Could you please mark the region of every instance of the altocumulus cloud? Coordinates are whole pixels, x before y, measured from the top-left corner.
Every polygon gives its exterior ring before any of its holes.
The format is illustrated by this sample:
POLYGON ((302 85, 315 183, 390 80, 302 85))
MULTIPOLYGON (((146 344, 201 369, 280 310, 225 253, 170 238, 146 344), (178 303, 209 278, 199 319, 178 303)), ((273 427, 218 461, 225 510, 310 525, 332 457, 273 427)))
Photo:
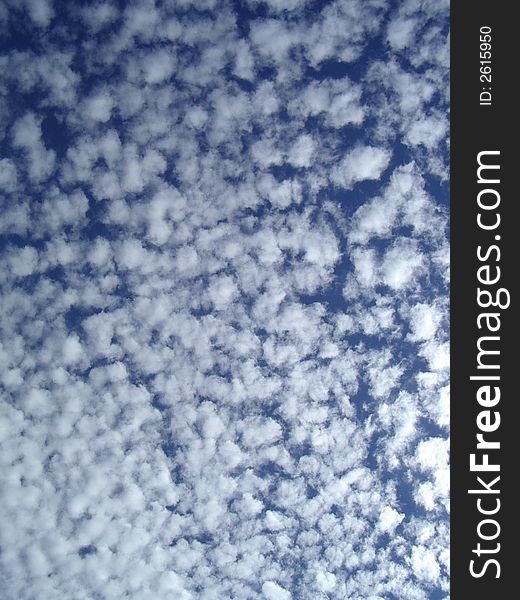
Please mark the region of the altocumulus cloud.
POLYGON ((150 0, 61 3, 50 0, 5 0, 0 6, 0 252, 0 330, 1 589, 5 600, 140 600, 441 599, 448 594, 448 244, 446 235, 448 154, 448 2, 438 0, 391 2, 378 0, 282 1, 150 0))

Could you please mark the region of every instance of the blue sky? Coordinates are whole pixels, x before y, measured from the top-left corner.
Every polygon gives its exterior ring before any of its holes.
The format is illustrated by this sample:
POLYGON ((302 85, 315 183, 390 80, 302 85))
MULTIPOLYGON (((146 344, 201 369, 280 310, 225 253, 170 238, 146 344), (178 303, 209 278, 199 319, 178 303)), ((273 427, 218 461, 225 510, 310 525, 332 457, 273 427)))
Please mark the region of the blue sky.
POLYGON ((64 3, 47 0, 5 0, 0 6, 0 330, 0 516, 0 577, 5 600, 37 599, 374 600, 447 598, 449 586, 449 347, 448 343, 449 3, 436 1, 334 0, 163 1, 64 3))

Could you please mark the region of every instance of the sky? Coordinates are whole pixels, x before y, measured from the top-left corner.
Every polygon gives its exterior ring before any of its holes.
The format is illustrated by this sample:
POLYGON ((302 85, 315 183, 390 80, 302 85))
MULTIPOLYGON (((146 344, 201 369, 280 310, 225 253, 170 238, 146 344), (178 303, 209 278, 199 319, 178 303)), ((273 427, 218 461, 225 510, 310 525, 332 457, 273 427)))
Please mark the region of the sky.
POLYGON ((153 0, 81 2, 2 0, 0 7, 0 581, 2 600, 397 600, 444 600, 449 594, 449 236, 449 3, 444 0, 153 0))

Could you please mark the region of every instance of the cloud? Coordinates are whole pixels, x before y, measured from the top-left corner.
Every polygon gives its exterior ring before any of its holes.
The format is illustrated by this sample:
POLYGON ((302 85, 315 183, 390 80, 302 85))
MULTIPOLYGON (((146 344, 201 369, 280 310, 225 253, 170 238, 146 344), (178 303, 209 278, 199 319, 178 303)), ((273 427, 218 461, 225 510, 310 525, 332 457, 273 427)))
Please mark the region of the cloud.
POLYGON ((138 0, 121 9, 106 1, 65 8, 59 3, 8 1, 0 15, 8 49, 0 57, 0 116, 4 155, 0 161, 1 256, 0 285, 0 450, 2 541, 1 570, 5 600, 96 598, 252 598, 303 599, 391 597, 422 599, 448 592, 449 505, 448 450, 449 406, 447 198, 443 181, 447 172, 447 3, 332 1, 323 6, 306 2, 250 2, 239 13, 234 3, 199 0, 160 3, 138 0))
POLYGON ((403 521, 404 515, 399 513, 393 508, 387 505, 382 511, 379 518, 379 525, 382 530, 386 532, 393 532, 398 525, 403 521))
POLYGON ((423 304, 418 304, 411 309, 411 318, 410 322, 412 333, 408 336, 413 340, 428 340, 434 338, 440 323, 441 315, 438 309, 434 306, 423 304))
POLYGON ((32 21, 39 27, 47 27, 50 23, 54 15, 54 12, 52 6, 52 1, 46 0, 26 0, 26 4, 27 10, 32 21))
POLYGON ((382 263, 382 278, 384 283, 394 289, 400 289, 413 283, 418 271, 420 270, 423 264, 423 257, 413 244, 409 244, 407 241, 398 239, 384 255, 382 263))
POLYGON ((447 122, 444 116, 439 117, 427 117, 413 123, 408 132, 407 133, 407 138, 410 144, 416 146, 421 144, 430 149, 436 146, 444 137, 448 128, 447 122))
POLYGON ((5 158, 0 160, 0 184, 6 192, 12 192, 16 189, 17 183, 17 171, 15 163, 9 159, 5 158))
POLYGON ((358 146, 347 154, 343 160, 332 170, 331 176, 334 183, 339 186, 347 188, 351 188, 355 184, 361 181, 378 179, 389 164, 391 156, 389 151, 382 148, 367 146, 358 146))
POLYGON ((210 284, 208 293, 211 301, 213 304, 216 310, 221 310, 227 307, 232 302, 238 291, 233 279, 229 276, 220 276, 214 278, 210 284))
POLYGON ((19 148, 24 150, 27 159, 26 166, 29 178, 35 182, 40 182, 47 179, 52 174, 55 164, 55 151, 46 149, 42 139, 41 126, 41 120, 37 118, 34 113, 28 112, 24 117, 20 117, 13 125, 12 130, 13 144, 15 148, 19 148))
POLYGON ((114 103, 113 99, 107 91, 99 91, 88 98, 85 103, 84 108, 84 113, 86 116, 94 121, 103 123, 107 122, 110 118, 114 103))
POLYGON ((264 597, 270 600, 290 600, 292 597, 290 593, 275 582, 271 581, 265 581, 262 586, 262 590, 264 597))
POLYGON ((309 135, 300 135, 291 148, 289 153, 288 160, 291 164, 297 167, 307 167, 311 166, 311 159, 314 152, 314 143, 312 137, 309 135))
POLYGON ((302 89, 298 95, 288 106, 291 113, 304 117, 322 115, 326 124, 332 127, 339 128, 350 124, 359 125, 365 118, 365 109, 361 103, 362 87, 353 83, 348 77, 338 80, 312 81, 302 89))
POLYGON ((417 24, 415 20, 411 18, 396 18, 389 23, 387 30, 387 40, 393 50, 402 50, 405 48, 410 46, 414 38, 414 30, 417 24))

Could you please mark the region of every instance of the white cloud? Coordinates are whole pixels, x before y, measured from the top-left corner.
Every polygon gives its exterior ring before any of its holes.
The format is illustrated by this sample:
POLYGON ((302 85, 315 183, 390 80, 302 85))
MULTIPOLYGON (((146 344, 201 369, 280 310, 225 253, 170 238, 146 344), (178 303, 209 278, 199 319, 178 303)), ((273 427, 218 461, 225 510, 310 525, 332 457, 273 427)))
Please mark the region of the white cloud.
POLYGON ((231 277, 225 275, 213 278, 209 286, 209 291, 208 291, 210 299, 216 310, 221 310, 226 308, 231 303, 238 293, 238 290, 236 285, 231 277))
POLYGON ((425 117, 413 123, 407 133, 407 139, 409 143, 415 146, 422 144, 424 146, 429 149, 433 148, 438 145, 440 141, 444 138, 448 129, 448 124, 446 118, 442 116, 437 117, 425 117))
POLYGON ((274 140, 265 139, 257 142, 252 147, 252 157, 255 162, 257 162, 263 169, 272 165, 278 165, 282 163, 282 153, 280 149, 276 147, 274 140))
POLYGON ((47 27, 50 23, 54 15, 52 4, 52 0, 25 0, 28 12, 31 19, 38 27, 47 27))
POLYGON ((414 38, 414 30, 416 26, 416 22, 415 19, 409 18, 396 18, 389 23, 387 31, 387 40, 393 50, 402 50, 405 48, 410 46, 414 38))
POLYGON ((11 192, 15 191, 17 184, 17 172, 15 163, 9 159, 5 158, 0 160, 0 184, 1 188, 7 192, 11 192))
POLYGON ((247 80, 252 81, 254 80, 254 59, 249 46, 245 40, 241 40, 237 43, 236 50, 235 68, 234 72, 237 77, 247 80))
POLYGON ((117 19, 117 10, 115 6, 109 2, 97 2, 97 3, 84 7, 81 13, 81 17, 90 27, 95 33, 112 23, 117 19))
POLYGON ((145 82, 149 84, 157 84, 166 81, 173 73, 175 66, 175 56, 166 50, 162 50, 152 54, 148 54, 143 61, 142 65, 145 82))
POLYGON ((275 582, 271 581, 265 581, 262 586, 262 591, 266 599, 271 600, 291 600, 292 596, 289 592, 275 582))
POLYGON ((369 146, 358 146, 348 153, 345 157, 332 171, 331 177, 335 184, 342 187, 349 188, 361 181, 378 179, 389 164, 391 156, 389 151, 385 149, 369 146))
POLYGON ((105 91, 99 91, 87 98, 84 107, 84 113, 86 116, 94 121, 104 123, 109 121, 114 105, 114 101, 109 92, 105 91))
POLYGON ((303 116, 323 115, 327 125, 332 127, 339 128, 350 124, 359 125, 364 121, 365 111, 361 103, 361 86, 355 84, 346 77, 340 80, 326 80, 319 82, 310 82, 289 105, 290 111, 303 116))
POLYGON ((292 45, 297 41, 296 35, 282 22, 272 19, 268 19, 254 23, 251 32, 251 40, 259 53, 277 62, 283 61, 292 45))
POLYGON ((0 310, 0 447, 3 593, 6 599, 103 598, 301 599, 397 597, 421 599, 448 589, 448 370, 447 289, 449 260, 444 201, 429 194, 431 180, 445 176, 447 44, 444 33, 447 3, 335 1, 325 4, 251 0, 248 11, 237 16, 235 4, 213 0, 134 1, 121 11, 109 0, 65 9, 59 3, 6 1, 1 32, 22 27, 38 42, 38 53, 21 43, 0 56, 0 117, 6 157, 0 160, 2 257, 0 310), (413 507, 401 501, 401 487, 415 500, 413 507))
POLYGON ((402 522, 404 518, 404 514, 401 514, 393 508, 389 506, 385 506, 381 513, 379 517, 379 525, 382 530, 386 532, 393 532, 398 525, 402 522))
POLYGON ((30 112, 18 119, 14 124, 12 130, 14 147, 25 149, 28 164, 26 166, 30 179, 36 182, 40 182, 49 178, 54 169, 55 161, 55 152, 51 150, 47 150, 42 140, 41 125, 41 120, 36 117, 34 113, 30 112))
POLYGON ((320 590, 324 592, 332 592, 336 585, 336 577, 333 573, 329 572, 319 572, 316 576, 316 582, 320 590))
POLYGON ((295 141, 290 150, 288 157, 288 161, 293 165, 297 167, 310 167, 312 163, 311 162, 315 147, 312 136, 308 135, 302 135, 295 141))
POLYGON ((414 547, 411 561, 411 565, 415 573, 418 578, 434 583, 439 577, 440 573, 440 569, 436 559, 435 555, 431 550, 424 547, 414 547))
POLYGON ((424 259, 422 255, 415 246, 404 240, 397 240, 385 254, 383 258, 382 267, 382 274, 383 282, 392 288, 399 290, 414 283, 417 273, 423 265, 424 259))
POLYGON ((243 422, 242 442, 247 447, 256 447, 268 444, 272 444, 278 441, 282 435, 282 431, 280 425, 272 419, 268 418, 264 419, 260 418, 252 418, 243 422))
POLYGON ((12 272, 15 277, 24 277, 33 274, 36 270, 38 262, 38 253, 36 249, 30 246, 26 246, 19 251, 12 254, 10 258, 10 267, 12 272))
POLYGON ((434 306, 421 303, 414 306, 411 310, 410 326, 412 331, 408 338, 414 340, 428 340, 434 338, 441 320, 441 315, 438 309, 434 306))

